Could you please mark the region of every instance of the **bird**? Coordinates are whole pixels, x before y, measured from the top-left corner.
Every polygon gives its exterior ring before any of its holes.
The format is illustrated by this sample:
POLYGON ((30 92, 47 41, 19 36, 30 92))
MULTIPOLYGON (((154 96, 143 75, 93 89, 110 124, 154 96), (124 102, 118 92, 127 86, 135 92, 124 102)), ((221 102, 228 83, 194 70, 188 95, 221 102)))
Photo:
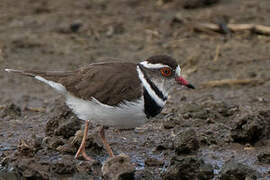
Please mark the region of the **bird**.
POLYGON ((28 70, 5 69, 5 71, 15 73, 32 77, 48 85, 64 96, 66 105, 73 111, 80 120, 85 121, 85 125, 81 144, 75 155, 76 160, 81 154, 86 161, 93 161, 93 158, 87 155, 85 151, 85 147, 88 131, 89 122, 100 125, 99 134, 106 150, 111 158, 115 156, 107 140, 106 140, 104 127, 113 127, 121 129, 126 129, 135 128, 144 124, 150 119, 159 114, 167 102, 169 93, 178 85, 193 89, 196 88, 181 76, 181 67, 177 63, 175 59, 168 55, 154 55, 137 63, 125 62, 107 62, 93 63, 73 71, 50 71, 28 70))

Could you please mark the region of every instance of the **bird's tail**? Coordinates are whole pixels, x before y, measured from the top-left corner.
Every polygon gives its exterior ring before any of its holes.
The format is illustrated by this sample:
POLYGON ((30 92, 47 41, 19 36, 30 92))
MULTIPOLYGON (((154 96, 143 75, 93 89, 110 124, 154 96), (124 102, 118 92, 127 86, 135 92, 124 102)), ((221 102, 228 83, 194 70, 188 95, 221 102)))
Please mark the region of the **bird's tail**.
POLYGON ((37 76, 33 73, 34 72, 21 70, 9 69, 5 69, 6 72, 9 72, 16 73, 28 76, 33 77, 37 76))
POLYGON ((5 71, 19 74, 28 76, 33 77, 40 76, 45 78, 48 79, 56 81, 56 79, 63 77, 65 77, 75 72, 71 71, 44 71, 28 70, 21 70, 9 69, 5 69, 5 71))
POLYGON ((67 76, 71 74, 72 72, 54 71, 40 71, 24 70, 6 69, 5 70, 5 71, 15 73, 32 77, 46 84, 47 84, 58 91, 59 92, 63 93, 66 92, 66 88, 60 83, 58 82, 60 78, 66 77, 67 76))

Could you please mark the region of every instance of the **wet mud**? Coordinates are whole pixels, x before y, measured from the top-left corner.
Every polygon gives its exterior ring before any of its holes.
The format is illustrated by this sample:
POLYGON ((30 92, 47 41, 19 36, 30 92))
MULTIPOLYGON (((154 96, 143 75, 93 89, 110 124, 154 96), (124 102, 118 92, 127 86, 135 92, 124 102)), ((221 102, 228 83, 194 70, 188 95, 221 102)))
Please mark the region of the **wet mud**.
POLYGON ((215 1, 168 1, 162 0, 154 1, 108 1, 104 0, 58 1, 25 1, 5 0, 1 2, 0 51, 0 179, 13 179, 17 180, 32 179, 162 179, 170 180, 187 179, 220 179, 224 180, 241 179, 270 179, 270 75, 269 66, 270 36, 249 31, 231 32, 193 31, 191 25, 195 22, 232 23, 238 24, 249 23, 266 25, 270 26, 269 12, 270 4, 268 0, 254 1, 250 0, 228 1, 223 0, 215 1), (162 112, 143 126, 129 130, 106 129, 106 135, 116 156, 110 160, 98 135, 98 126, 90 125, 86 148, 87 154, 94 158, 94 162, 86 162, 83 158, 73 159, 82 138, 83 123, 65 106, 63 97, 45 85, 33 79, 3 72, 4 68, 52 70, 71 70, 91 63, 105 61, 120 61, 137 62, 155 54, 168 54, 176 58, 181 67, 184 77, 197 87, 194 91, 179 87, 174 90, 162 112))

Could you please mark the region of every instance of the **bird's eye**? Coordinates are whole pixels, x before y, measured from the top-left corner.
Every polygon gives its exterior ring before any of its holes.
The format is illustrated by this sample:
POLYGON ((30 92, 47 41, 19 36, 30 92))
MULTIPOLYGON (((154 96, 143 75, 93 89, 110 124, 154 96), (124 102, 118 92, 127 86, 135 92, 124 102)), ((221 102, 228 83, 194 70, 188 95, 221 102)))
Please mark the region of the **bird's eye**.
POLYGON ((166 77, 167 77, 171 76, 172 72, 170 68, 166 67, 165 67, 161 69, 160 70, 162 75, 166 77))

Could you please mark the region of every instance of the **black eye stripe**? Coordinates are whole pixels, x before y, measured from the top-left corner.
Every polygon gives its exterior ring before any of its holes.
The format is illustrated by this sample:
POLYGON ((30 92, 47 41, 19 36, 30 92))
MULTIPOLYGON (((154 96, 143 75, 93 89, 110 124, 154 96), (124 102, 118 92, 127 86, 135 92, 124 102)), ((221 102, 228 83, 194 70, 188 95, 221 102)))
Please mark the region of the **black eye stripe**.
POLYGON ((154 83, 150 80, 145 72, 145 70, 144 70, 142 65, 138 64, 138 66, 142 72, 147 82, 159 98, 160 98, 164 101, 168 100, 167 99, 167 98, 157 87, 154 83))

